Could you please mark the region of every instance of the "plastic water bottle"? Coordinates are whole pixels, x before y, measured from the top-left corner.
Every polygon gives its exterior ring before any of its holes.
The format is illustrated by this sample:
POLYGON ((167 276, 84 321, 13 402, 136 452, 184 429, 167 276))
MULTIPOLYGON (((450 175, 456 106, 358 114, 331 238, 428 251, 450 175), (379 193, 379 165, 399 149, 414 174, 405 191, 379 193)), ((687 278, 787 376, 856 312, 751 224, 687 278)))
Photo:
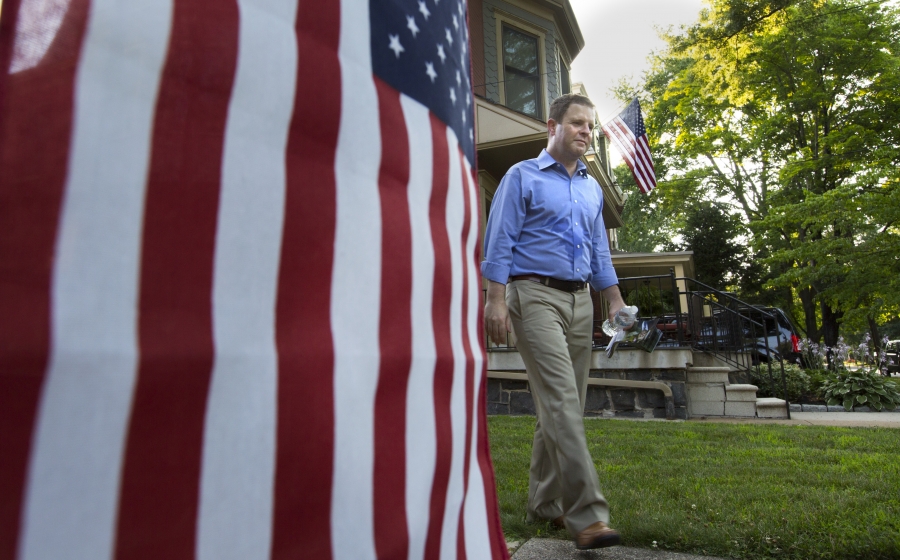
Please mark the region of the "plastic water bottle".
POLYGON ((625 306, 615 313, 612 324, 607 318, 602 325, 602 331, 612 338, 618 330, 630 328, 636 321, 638 311, 638 307, 634 306, 625 306))

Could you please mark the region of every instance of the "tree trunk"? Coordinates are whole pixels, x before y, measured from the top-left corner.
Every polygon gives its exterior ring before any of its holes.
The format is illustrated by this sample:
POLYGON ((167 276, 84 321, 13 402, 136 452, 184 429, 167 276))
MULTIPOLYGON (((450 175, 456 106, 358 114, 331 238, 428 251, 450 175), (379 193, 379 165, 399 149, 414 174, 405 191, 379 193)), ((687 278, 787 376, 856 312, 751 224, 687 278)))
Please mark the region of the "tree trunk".
POLYGON ((882 348, 882 344, 881 337, 879 333, 878 326, 873 316, 868 316, 867 319, 869 331, 872 341, 874 348, 875 354, 874 358, 877 362, 878 357, 880 354, 882 348))
POLYGON ((816 307, 813 294, 809 286, 799 290, 799 295, 804 313, 805 321, 805 327, 807 338, 811 341, 818 343, 821 341, 821 333, 817 324, 817 318, 816 307))
POLYGON ((824 302, 821 303, 822 325, 822 333, 825 345, 832 348, 837 345, 839 336, 839 326, 838 322, 844 313, 834 310, 831 306, 824 302))

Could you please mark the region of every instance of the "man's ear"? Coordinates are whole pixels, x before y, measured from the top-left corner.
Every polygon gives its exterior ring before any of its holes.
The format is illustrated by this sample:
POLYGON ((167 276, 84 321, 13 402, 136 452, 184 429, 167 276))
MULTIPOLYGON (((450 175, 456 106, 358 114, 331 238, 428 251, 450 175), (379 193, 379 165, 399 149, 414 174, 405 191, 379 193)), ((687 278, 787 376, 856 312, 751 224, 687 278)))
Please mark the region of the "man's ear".
POLYGON ((557 125, 557 123, 554 119, 550 118, 549 118, 547 122, 548 136, 550 136, 551 137, 555 135, 555 129, 557 125))

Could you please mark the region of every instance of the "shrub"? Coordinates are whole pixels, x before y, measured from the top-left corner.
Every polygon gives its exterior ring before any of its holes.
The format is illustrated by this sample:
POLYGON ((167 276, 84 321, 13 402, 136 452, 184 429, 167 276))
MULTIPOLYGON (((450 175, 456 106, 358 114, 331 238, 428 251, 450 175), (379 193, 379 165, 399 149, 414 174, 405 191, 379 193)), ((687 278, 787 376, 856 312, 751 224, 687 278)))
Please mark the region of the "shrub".
POLYGON ((810 387, 808 396, 814 399, 826 400, 823 395, 824 392, 823 387, 826 381, 828 381, 831 377, 831 372, 825 369, 806 369, 805 371, 809 377, 810 381, 810 387))
POLYGON ((894 382, 879 375, 876 370, 861 369, 854 372, 843 370, 829 374, 829 378, 823 385, 824 396, 830 406, 841 404, 849 411, 858 406, 867 406, 877 411, 886 410, 893 410, 900 406, 900 390, 894 382))
MULTIPOLYGON (((771 397, 784 398, 784 393, 781 381, 781 370, 777 363, 772 363, 772 378, 770 379, 768 368, 766 364, 761 364, 759 368, 751 369, 751 382, 758 387, 757 395, 761 397, 771 397)), ((796 364, 784 363, 785 380, 787 388, 787 397, 790 402, 797 402, 810 391, 810 377, 796 364)))

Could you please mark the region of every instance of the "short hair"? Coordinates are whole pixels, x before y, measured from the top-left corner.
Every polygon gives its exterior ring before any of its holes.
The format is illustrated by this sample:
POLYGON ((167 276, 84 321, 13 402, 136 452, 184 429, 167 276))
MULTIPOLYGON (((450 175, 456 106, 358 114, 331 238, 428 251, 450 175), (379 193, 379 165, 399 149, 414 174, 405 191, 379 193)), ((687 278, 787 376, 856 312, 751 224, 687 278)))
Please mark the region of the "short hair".
POLYGON ((588 97, 579 94, 569 93, 556 98, 551 102, 549 113, 549 118, 559 123, 566 113, 570 105, 577 104, 585 106, 595 110, 595 107, 588 97))

